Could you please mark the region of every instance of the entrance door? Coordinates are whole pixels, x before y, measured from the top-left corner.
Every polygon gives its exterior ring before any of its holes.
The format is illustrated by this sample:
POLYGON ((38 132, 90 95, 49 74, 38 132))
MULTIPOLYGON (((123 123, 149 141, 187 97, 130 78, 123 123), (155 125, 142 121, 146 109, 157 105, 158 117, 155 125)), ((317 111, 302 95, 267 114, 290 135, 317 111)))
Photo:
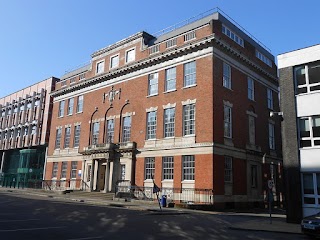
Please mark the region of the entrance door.
POLYGON ((105 180, 105 175, 106 167, 105 165, 101 165, 99 169, 98 183, 97 190, 101 191, 104 190, 105 180))

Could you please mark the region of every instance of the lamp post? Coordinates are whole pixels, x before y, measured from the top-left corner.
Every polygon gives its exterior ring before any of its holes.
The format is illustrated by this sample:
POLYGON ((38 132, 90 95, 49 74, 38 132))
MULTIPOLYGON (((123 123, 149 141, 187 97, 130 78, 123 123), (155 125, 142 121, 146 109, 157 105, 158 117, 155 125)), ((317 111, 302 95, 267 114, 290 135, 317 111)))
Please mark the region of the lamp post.
POLYGON ((126 100, 124 105, 122 107, 120 111, 120 117, 119 128, 118 143, 122 142, 121 141, 121 134, 122 120, 122 114, 123 110, 126 105, 130 104, 129 101, 130 100, 126 100))
POLYGON ((89 133, 89 137, 88 146, 90 146, 91 142, 91 137, 92 133, 91 135, 92 129, 92 121, 94 114, 98 111, 98 107, 95 107, 95 111, 92 113, 90 121, 89 133))

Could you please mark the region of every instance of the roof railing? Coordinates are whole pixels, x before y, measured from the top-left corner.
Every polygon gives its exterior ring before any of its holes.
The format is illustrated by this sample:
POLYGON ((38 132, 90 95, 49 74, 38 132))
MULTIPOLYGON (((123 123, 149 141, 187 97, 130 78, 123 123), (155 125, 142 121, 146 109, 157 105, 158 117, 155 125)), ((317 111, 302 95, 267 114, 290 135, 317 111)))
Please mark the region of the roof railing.
POLYGON ((192 17, 180 22, 161 30, 153 34, 154 36, 158 37, 162 35, 166 34, 175 30, 182 27, 197 21, 215 13, 219 13, 221 14, 228 20, 244 32, 251 38, 264 48, 271 53, 271 50, 265 45, 250 33, 233 19, 227 14, 219 8, 217 7, 216 7, 192 17))

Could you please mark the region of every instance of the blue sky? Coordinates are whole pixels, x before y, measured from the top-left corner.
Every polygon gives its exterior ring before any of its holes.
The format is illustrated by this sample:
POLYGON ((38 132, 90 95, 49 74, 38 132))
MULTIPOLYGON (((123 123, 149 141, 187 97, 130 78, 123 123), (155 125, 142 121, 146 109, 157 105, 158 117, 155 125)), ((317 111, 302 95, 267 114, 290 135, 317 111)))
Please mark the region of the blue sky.
POLYGON ((218 7, 269 48, 274 55, 317 44, 320 36, 319 17, 320 0, 308 0, 301 2, 274 0, 263 1, 255 0, 196 0, 163 0, 159 1, 133 0, 42 0, 0 0, 0 68, 1 72, 0 83, 0 98, 52 76, 61 77, 65 72, 90 61, 90 56, 93 52, 142 30, 152 34, 160 30, 214 8, 218 7))

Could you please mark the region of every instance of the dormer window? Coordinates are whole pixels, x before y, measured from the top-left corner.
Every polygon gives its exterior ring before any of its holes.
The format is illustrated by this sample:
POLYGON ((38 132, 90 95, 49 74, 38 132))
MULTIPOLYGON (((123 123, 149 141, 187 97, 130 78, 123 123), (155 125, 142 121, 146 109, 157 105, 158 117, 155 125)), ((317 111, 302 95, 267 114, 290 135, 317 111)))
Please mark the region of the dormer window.
POLYGON ((222 25, 222 33, 223 33, 229 37, 231 39, 241 46, 244 47, 244 42, 242 38, 240 37, 234 32, 224 25, 222 25))
POLYGON ((126 63, 127 63, 131 62, 135 60, 135 49, 131 49, 127 51, 126 53, 126 57, 125 60, 126 58, 126 63))
POLYGON ((110 60, 110 68, 115 68, 119 66, 119 55, 115 55, 117 56, 112 56, 110 60))
POLYGON ((153 54, 159 52, 160 50, 160 45, 158 44, 159 45, 155 45, 151 47, 150 46, 149 53, 149 54, 153 54))
POLYGON ((85 79, 85 73, 83 73, 79 75, 79 80, 81 80, 85 79))
POLYGON ((196 38, 196 32, 194 31, 193 31, 186 33, 184 36, 184 41, 186 42, 196 38))
POLYGON ((177 40, 178 39, 174 38, 169 40, 166 42, 166 48, 170 48, 176 46, 177 44, 177 40))
POLYGON ((100 74, 104 72, 104 66, 105 62, 103 61, 99 61, 101 62, 97 62, 96 67, 96 74, 100 74))

